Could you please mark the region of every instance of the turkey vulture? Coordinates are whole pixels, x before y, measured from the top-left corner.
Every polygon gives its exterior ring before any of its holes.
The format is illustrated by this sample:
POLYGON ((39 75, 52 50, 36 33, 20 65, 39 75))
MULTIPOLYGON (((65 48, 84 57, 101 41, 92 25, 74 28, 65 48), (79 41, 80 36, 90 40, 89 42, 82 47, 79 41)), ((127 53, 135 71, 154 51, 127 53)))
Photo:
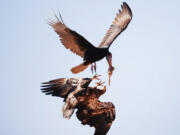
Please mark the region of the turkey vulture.
POLYGON ((76 74, 84 70, 91 64, 91 69, 93 73, 93 68, 96 72, 96 66, 95 62, 100 60, 106 56, 107 62, 108 60, 109 68, 108 70, 109 80, 114 68, 112 65, 112 55, 109 51, 109 48, 112 43, 117 37, 121 32, 125 30, 132 18, 132 13, 130 7, 124 1, 121 7, 122 8, 117 14, 109 29, 101 42, 97 48, 93 45, 87 40, 82 36, 76 32, 67 27, 63 22, 61 15, 60 16, 60 20, 55 14, 55 16, 57 20, 55 21, 49 21, 48 24, 53 27, 55 31, 59 36, 62 43, 65 47, 66 48, 70 50, 74 53, 82 57, 83 59, 83 63, 71 69, 72 73, 76 74), (94 62, 94 67, 93 65, 94 62))
POLYGON ((62 78, 51 81, 44 83, 43 82, 42 90, 45 94, 64 98, 65 99, 65 103, 63 107, 63 114, 65 118, 70 118, 76 108, 77 110, 76 115, 83 125, 89 125, 95 127, 95 131, 94 135, 106 135, 106 134, 110 128, 115 118, 115 109, 114 105, 110 102, 103 102, 99 101, 99 97, 105 93, 106 92, 106 88, 105 86, 101 89, 97 87, 98 86, 102 86, 102 83, 100 82, 94 87, 88 87, 89 83, 94 79, 97 79, 97 77, 92 77, 94 78, 72 78, 66 79, 68 78, 62 78))

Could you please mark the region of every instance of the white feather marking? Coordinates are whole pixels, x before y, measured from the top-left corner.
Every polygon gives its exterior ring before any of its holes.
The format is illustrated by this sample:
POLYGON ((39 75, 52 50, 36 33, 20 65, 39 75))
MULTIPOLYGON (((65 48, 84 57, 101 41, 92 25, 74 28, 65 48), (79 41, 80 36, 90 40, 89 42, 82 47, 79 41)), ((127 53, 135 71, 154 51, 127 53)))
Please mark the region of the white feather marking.
MULTIPOLYGON (((80 91, 84 89, 81 88, 81 84, 83 80, 81 77, 78 81, 78 84, 77 88, 73 92, 69 94, 66 100, 66 102, 63 107, 62 112, 63 112, 63 116, 64 118, 68 118, 69 119, 72 115, 74 111, 76 104, 77 106, 78 101, 74 95, 80 91)), ((74 82, 72 83, 77 83, 77 82, 72 81, 74 82)))
POLYGON ((69 119, 72 115, 74 111, 75 107, 76 106, 78 102, 76 98, 73 94, 74 93, 70 93, 67 98, 66 101, 66 102, 63 107, 62 112, 63 112, 63 116, 64 118, 68 118, 69 119))

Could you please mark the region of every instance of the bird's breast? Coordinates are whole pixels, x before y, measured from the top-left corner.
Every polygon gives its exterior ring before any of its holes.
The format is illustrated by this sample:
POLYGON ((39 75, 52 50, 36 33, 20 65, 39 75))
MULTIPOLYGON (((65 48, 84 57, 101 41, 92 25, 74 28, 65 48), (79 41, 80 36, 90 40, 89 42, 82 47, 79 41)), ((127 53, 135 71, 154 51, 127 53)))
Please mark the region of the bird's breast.
POLYGON ((85 56, 84 60, 89 62, 93 62, 98 61, 105 57, 107 55, 108 51, 108 49, 106 48, 98 48, 91 50, 87 50, 86 54, 85 52, 85 56))

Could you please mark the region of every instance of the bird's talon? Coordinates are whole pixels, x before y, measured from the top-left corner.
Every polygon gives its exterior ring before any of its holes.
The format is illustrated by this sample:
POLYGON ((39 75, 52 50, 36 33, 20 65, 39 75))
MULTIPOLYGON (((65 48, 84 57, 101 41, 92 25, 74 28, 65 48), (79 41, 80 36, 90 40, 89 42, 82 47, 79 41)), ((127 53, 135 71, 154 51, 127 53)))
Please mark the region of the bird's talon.
POLYGON ((96 73, 93 77, 93 79, 100 80, 99 77, 102 75, 98 75, 96 73))
POLYGON ((103 85, 105 82, 100 81, 96 83, 97 86, 96 87, 100 86, 104 86, 103 85))
POLYGON ((111 65, 108 70, 108 83, 110 87, 110 80, 113 72, 115 68, 111 65))

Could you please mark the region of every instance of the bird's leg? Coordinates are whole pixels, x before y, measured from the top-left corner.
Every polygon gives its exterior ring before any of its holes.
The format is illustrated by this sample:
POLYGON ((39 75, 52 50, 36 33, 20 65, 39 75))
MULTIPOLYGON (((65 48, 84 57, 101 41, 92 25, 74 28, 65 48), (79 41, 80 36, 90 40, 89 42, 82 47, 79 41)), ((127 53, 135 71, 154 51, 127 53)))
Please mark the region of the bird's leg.
POLYGON ((91 65, 91 71, 93 75, 93 62, 91 65))
POLYGON ((112 54, 110 52, 110 54, 106 56, 107 61, 109 65, 108 72, 108 77, 109 87, 110 85, 110 79, 114 70, 114 67, 112 65, 112 54))
POLYGON ((96 74, 96 62, 94 62, 94 70, 96 74))
POLYGON ((92 75, 94 71, 96 74, 96 63, 95 62, 91 64, 91 69, 92 75))

